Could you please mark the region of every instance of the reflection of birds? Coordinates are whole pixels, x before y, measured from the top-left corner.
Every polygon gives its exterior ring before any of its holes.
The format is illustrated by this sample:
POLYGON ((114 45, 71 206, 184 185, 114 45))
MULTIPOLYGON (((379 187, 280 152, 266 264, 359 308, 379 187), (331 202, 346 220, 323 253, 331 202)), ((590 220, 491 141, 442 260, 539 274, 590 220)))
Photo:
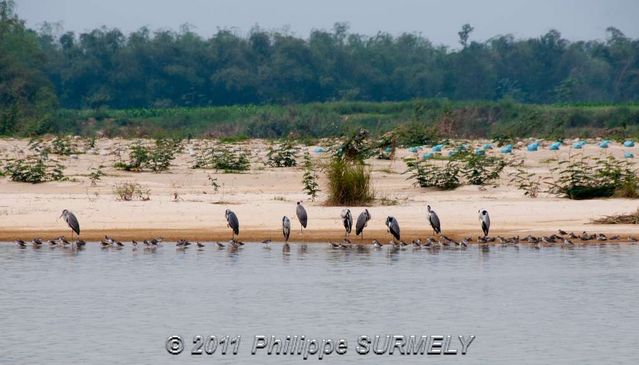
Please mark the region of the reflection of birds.
POLYGON ((430 223, 433 230, 436 234, 440 234, 441 232, 440 220, 439 220, 438 216, 435 211, 431 209, 430 205, 427 206, 427 207, 429 223, 430 223))
POLYGON ((392 234, 395 239, 400 240, 400 229, 399 224, 396 218, 392 216, 388 216, 385 224, 388 228, 389 232, 392 234))
POLYGON ((232 230, 233 234, 232 238, 234 241, 235 235, 239 235, 239 221, 235 213, 229 209, 226 209, 225 214, 227 222, 228 228, 229 226, 232 230))
POLYGON ((307 227, 308 216, 306 211, 302 204, 302 200, 297 202, 296 213, 297 217, 301 225, 300 230, 302 233, 302 229, 307 227))
POLYGON ((367 208, 363 210, 358 217, 356 224, 356 235, 362 235, 362 240, 364 236, 363 233, 364 228, 367 226, 368 222, 371 218, 371 216, 367 208))
POLYGON ((349 235, 351 233, 352 229, 353 222, 352 215, 350 209, 343 209, 340 215, 342 219, 343 224, 345 231, 345 237, 349 235))
POLYGON ((291 228, 291 224, 290 219, 286 216, 285 215, 282 219, 282 232, 286 243, 288 242, 290 234, 291 228))
POLYGON ((71 212, 66 209, 64 209, 60 217, 64 219, 67 224, 70 228, 72 232, 71 233, 73 239, 73 232, 74 232, 79 235, 80 233, 80 226, 78 221, 75 215, 71 212))
POLYGON ((488 236, 490 227, 490 218, 488 213, 487 210, 483 209, 479 211, 479 219, 481 223, 481 227, 484 234, 484 236, 488 236))

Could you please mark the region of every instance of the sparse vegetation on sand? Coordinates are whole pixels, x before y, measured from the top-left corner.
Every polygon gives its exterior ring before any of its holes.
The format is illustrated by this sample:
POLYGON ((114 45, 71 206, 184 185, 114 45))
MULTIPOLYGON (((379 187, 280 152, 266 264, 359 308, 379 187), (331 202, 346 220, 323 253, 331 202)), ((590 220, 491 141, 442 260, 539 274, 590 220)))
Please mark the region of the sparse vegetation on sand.
POLYGON ((125 182, 121 183, 116 183, 113 187, 113 192, 115 196, 116 200, 126 201, 137 200, 135 199, 145 201, 150 200, 150 189, 147 188, 135 182, 125 182))
POLYGON ((614 215, 606 216, 601 218, 593 219, 591 223, 600 224, 639 224, 639 208, 637 211, 630 213, 614 215))

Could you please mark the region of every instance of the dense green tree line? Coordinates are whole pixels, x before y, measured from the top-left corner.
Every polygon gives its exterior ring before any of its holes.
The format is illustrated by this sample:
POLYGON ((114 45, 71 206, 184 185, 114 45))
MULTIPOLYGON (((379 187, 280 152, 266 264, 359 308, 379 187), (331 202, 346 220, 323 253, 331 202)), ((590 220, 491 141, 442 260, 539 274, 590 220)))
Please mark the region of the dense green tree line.
POLYGON ((228 30, 221 30, 207 39, 184 27, 179 31, 141 29, 127 35, 117 29, 101 28, 80 34, 56 31, 54 26, 46 25, 37 31, 27 28, 15 13, 12 0, 1 0, 0 7, 0 134, 12 133, 18 128, 23 132, 35 133, 52 129, 52 113, 57 107, 70 109, 99 108, 154 108, 248 104, 285 104, 350 100, 369 101, 395 101, 430 98, 457 100, 510 100, 525 103, 605 103, 636 102, 639 98, 639 40, 627 38, 619 29, 608 28, 606 41, 568 42, 554 29, 537 38, 517 39, 510 35, 497 36, 485 42, 472 41, 472 26, 464 25, 459 33, 461 47, 455 50, 435 45, 419 34, 407 33, 397 36, 381 33, 371 36, 350 33, 346 24, 336 24, 331 31, 315 30, 305 39, 287 33, 254 29, 245 37, 228 30))

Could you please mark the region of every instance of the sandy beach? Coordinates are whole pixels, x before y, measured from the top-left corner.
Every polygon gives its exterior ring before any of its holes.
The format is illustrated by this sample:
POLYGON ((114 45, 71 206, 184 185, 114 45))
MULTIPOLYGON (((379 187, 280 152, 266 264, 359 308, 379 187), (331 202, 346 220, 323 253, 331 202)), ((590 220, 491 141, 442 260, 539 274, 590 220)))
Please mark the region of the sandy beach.
MULTIPOLYGON (((97 139, 95 148, 73 156, 51 156, 64 164, 68 181, 33 184, 13 182, 6 177, 0 177, 0 241, 38 237, 71 236, 63 220, 57 219, 63 209, 69 209, 77 215, 81 225, 81 237, 86 240, 97 240, 108 234, 122 240, 158 237, 207 241, 228 240, 231 236, 224 217, 225 208, 235 210, 240 220, 240 239, 246 241, 281 240, 281 220, 284 215, 291 217, 293 228, 291 241, 324 242, 343 238, 340 214, 343 207, 325 205, 326 180, 320 172, 320 186, 323 190, 314 202, 302 191, 302 167, 274 168, 265 165, 268 141, 253 140, 235 145, 251 154, 251 171, 246 173, 234 174, 192 168, 193 153, 210 141, 191 140, 176 158, 168 172, 126 172, 112 168, 120 153, 125 159, 128 155, 126 147, 135 141, 116 139, 97 139), (150 201, 118 201, 114 196, 113 185, 121 182, 135 182, 150 189, 150 201), (294 213, 297 200, 303 200, 309 216, 308 229, 301 233, 294 213), (91 168, 101 166, 106 175, 93 187, 88 176, 91 168), (216 178, 220 187, 216 193, 208 177, 216 178)), ((506 168, 498 187, 463 186, 453 191, 439 191, 417 187, 403 173, 407 167, 400 158, 415 154, 400 148, 394 161, 369 159, 377 201, 368 208, 372 216, 365 234, 365 241, 375 238, 386 241, 390 239, 383 222, 390 214, 399 220, 404 241, 433 234, 426 221, 426 205, 430 204, 440 217, 444 234, 451 237, 475 236, 482 234, 476 212, 483 207, 490 212, 492 222, 491 235, 551 234, 560 229, 579 234, 583 231, 621 234, 624 238, 630 235, 639 235, 639 225, 594 225, 590 220, 608 215, 631 212, 637 209, 637 201, 616 198, 576 201, 543 194, 535 199, 527 197, 508 182, 512 169, 506 168)), ((564 146, 557 152, 545 148, 533 153, 518 148, 513 151, 513 157, 525 160, 525 168, 540 174, 548 174, 553 160, 579 152, 564 146)), ((1 139, 0 154, 3 159, 24 158, 29 152, 26 139, 1 139)), ((611 154, 622 159, 624 151, 633 151, 614 142, 607 150, 588 143, 581 152, 588 156, 611 154)), ((303 150, 308 150, 319 165, 329 153, 315 153, 315 146, 299 146, 303 150)), ((349 207, 355 218, 365 207, 349 207)))

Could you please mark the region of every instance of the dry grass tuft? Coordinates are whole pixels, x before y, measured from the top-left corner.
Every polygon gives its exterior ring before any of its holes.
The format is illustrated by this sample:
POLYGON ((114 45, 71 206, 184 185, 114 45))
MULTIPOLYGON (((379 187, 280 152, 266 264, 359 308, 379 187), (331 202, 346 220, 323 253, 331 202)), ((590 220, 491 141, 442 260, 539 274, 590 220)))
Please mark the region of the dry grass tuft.
POLYGON ((596 219, 592 220, 592 223, 599 224, 639 224, 639 209, 632 213, 616 215, 606 216, 596 219))

